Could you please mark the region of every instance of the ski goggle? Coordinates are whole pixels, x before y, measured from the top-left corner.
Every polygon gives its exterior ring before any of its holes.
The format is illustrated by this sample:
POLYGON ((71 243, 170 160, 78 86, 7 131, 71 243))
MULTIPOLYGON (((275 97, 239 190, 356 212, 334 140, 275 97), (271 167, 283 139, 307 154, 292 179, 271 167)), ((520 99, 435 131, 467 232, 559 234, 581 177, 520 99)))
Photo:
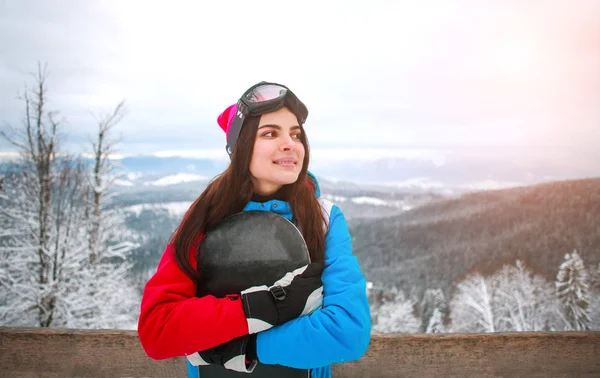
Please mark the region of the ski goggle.
POLYGON ((227 137, 227 143, 226 150, 230 157, 232 154, 244 121, 248 114, 257 116, 278 110, 285 106, 286 102, 292 107, 294 112, 298 118, 300 124, 304 124, 308 115, 308 111, 306 107, 295 95, 290 89, 283 85, 275 83, 261 82, 249 88, 242 96, 237 103, 237 111, 231 123, 227 137))

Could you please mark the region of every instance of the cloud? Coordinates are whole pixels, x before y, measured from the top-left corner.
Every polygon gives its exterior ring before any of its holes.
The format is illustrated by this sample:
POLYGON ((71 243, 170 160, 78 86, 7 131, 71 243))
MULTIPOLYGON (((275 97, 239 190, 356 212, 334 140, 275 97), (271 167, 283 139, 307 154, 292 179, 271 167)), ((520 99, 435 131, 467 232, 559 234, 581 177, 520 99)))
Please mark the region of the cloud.
POLYGON ((14 97, 36 68, 36 61, 48 62, 51 106, 66 116, 65 130, 74 146, 80 144, 95 127, 90 111, 110 109, 125 97, 130 111, 119 127, 126 138, 122 148, 134 153, 221 147, 224 138, 214 119, 251 84, 264 79, 287 83, 311 109, 307 128, 312 144, 322 147, 475 146, 514 144, 520 146, 569 146, 573 149, 592 148, 600 118, 600 26, 598 1, 519 2, 425 1, 322 2, 308 1, 286 7, 277 2, 251 3, 240 1, 218 2, 179 1, 171 2, 114 1, 94 2, 2 2, 0 6, 0 43, 6 52, 0 65, 0 113, 5 121, 17 125, 22 115, 22 106, 14 97))

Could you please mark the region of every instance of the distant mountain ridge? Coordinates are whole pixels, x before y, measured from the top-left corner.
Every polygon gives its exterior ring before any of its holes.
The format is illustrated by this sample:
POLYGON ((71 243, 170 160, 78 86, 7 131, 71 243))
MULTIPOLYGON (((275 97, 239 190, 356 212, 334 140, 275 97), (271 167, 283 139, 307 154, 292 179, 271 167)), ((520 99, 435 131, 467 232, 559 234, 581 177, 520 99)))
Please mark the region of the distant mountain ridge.
POLYGON ((588 267, 596 267, 600 262, 600 178, 547 183, 526 187, 466 194, 459 198, 437 200, 400 214, 374 220, 354 218, 349 223, 354 243, 354 249, 369 280, 396 286, 420 296, 426 288, 440 288, 449 294, 452 283, 462 279, 470 272, 491 273, 504 264, 512 264, 519 258, 532 270, 553 281, 564 254, 577 249, 588 267))
MULTIPOLYGON (((387 157, 335 159, 319 158, 318 151, 312 155, 310 170, 318 176, 334 180, 353 182, 363 184, 382 184, 410 189, 441 192, 449 190, 459 192, 535 184, 544 182, 585 177, 594 177, 600 175, 600 168, 592 164, 578 165, 572 162, 562 160, 558 163, 552 163, 542 160, 523 161, 517 158, 503 158, 493 155, 484 156, 475 158, 453 155, 441 162, 405 157, 387 157)), ((220 157, 204 157, 194 158, 177 156, 161 157, 150 155, 140 155, 123 158, 119 162, 126 172, 140 172, 157 175, 183 173, 194 174, 211 178, 221 173, 229 163, 228 159, 220 157)))
MULTIPOLYGON (((534 149, 528 150, 519 149, 514 151, 507 148, 496 151, 464 150, 456 148, 454 150, 432 149, 420 157, 416 150, 400 150, 358 149, 354 155, 352 149, 326 150, 312 149, 310 169, 316 175, 332 180, 354 182, 363 185, 385 185, 415 191, 423 191, 447 194, 471 191, 530 185, 544 182, 600 176, 600 167, 586 156, 562 157, 559 150, 554 149, 539 151, 534 149)), ((212 150, 200 150, 191 158, 189 154, 175 155, 176 151, 164 156, 155 154, 128 156, 114 161, 120 165, 124 174, 144 176, 153 176, 155 181, 167 175, 182 174, 196 175, 212 178, 221 173, 229 163, 225 153, 219 154, 212 150)), ((0 172, 10 159, 18 158, 16 154, 0 154, 0 172)), ((135 181, 130 182, 120 181, 121 186, 136 185, 135 181)))

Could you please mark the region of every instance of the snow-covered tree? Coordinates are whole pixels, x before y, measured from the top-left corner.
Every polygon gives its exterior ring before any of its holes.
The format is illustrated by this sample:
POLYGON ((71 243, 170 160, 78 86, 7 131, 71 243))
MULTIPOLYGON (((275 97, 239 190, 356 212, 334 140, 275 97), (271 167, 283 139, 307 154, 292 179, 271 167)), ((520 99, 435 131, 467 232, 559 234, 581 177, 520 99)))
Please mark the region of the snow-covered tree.
POLYGON ((435 308, 432 315, 429 320, 428 325, 425 331, 425 333, 443 333, 445 332, 445 328, 443 322, 443 317, 441 311, 437 308, 435 308))
POLYGON ((494 290, 493 297, 493 307, 497 331, 505 332, 510 331, 539 331, 556 329, 556 303, 552 284, 542 277, 531 273, 519 259, 514 266, 507 265, 492 276, 494 290))
POLYGON ((88 291, 87 295, 95 297, 96 306, 88 317, 79 318, 80 327, 91 328, 135 328, 139 303, 139 296, 136 292, 131 275, 132 263, 127 259, 136 245, 129 239, 124 222, 125 216, 119 208, 110 207, 111 193, 115 180, 119 177, 111 155, 115 153, 119 139, 113 139, 113 129, 123 118, 126 112, 125 104, 121 101, 112 112, 98 115, 96 119, 98 124, 97 135, 91 140, 92 154, 94 163, 88 175, 89 180, 86 193, 86 212, 89 252, 88 271, 89 269, 88 291))
POLYGON ((427 289, 424 294, 420 305, 421 311, 421 331, 426 333, 426 330, 429 326, 431 319, 436 309, 439 313, 440 319, 443 325, 443 319, 447 312, 447 305, 445 297, 441 289, 427 289))
POLYGON ((76 257, 72 256, 64 242, 73 243, 78 229, 71 222, 76 217, 65 211, 57 211, 61 200, 67 199, 81 183, 81 175, 76 170, 77 164, 69 157, 58 157, 58 129, 60 125, 55 112, 47 111, 46 72, 39 67, 36 85, 33 89, 24 91, 25 114, 23 127, 19 129, 10 128, 9 133, 3 131, 2 135, 21 151, 22 158, 18 167, 11 173, 3 199, 2 216, 8 227, 4 229, 1 251, 0 274, 0 283, 7 295, 0 311, 2 322, 35 323, 41 326, 49 326, 60 318, 60 296, 63 292, 64 282, 76 257), (65 172, 73 170, 73 174, 61 174, 61 169, 65 172))
POLYGON ((590 330, 596 331, 600 331, 600 292, 597 291, 592 293, 590 297, 589 313, 590 317, 590 330))
POLYGON ((588 279, 588 274, 585 268, 582 260, 576 250, 572 254, 567 253, 559 269, 556 280, 556 294, 562 306, 562 310, 567 324, 567 329, 580 330, 590 330, 590 291, 588 279))
POLYGON ((25 89, 23 96, 25 111, 23 126, 19 128, 9 126, 7 132, 3 131, 2 136, 20 150, 21 157, 6 174, 0 199, 0 223, 3 227, 0 236, 0 286, 4 295, 0 299, 0 324, 51 327, 132 327, 137 312, 130 297, 127 276, 126 252, 130 246, 111 236, 117 228, 103 216, 93 217, 89 169, 81 158, 71 156, 60 149, 60 125, 56 113, 47 109, 46 69, 39 66, 34 89, 25 89), (95 248, 91 248, 94 238, 95 248), (95 259, 89 258, 93 252, 95 259), (91 230, 95 230, 93 239, 91 230))
POLYGON ((555 295, 551 283, 542 277, 531 273, 521 261, 517 260, 514 266, 506 265, 501 269, 491 276, 486 278, 477 274, 468 278, 459 284, 451 304, 452 330, 458 332, 497 332, 520 331, 549 331, 561 329, 561 322, 557 311, 555 295))
POLYGON ((392 300, 385 300, 378 309, 375 315, 376 319, 373 326, 373 329, 378 332, 390 333, 394 332, 405 333, 415 333, 419 332, 420 320, 415 316, 414 311, 415 301, 405 298, 404 292, 398 291, 392 300))
POLYGON ((4 324, 50 326, 65 326, 75 309, 73 304, 65 302, 66 297, 79 289, 75 278, 81 272, 81 260, 86 250, 85 221, 83 215, 83 203, 80 191, 85 182, 85 171, 80 161, 72 157, 63 155, 59 158, 54 149, 55 144, 52 140, 55 130, 44 136, 44 128, 38 124, 31 140, 38 141, 29 145, 30 150, 24 151, 22 160, 12 167, 11 173, 7 176, 0 214, 4 226, 0 246, 0 283, 5 297, 0 306, 0 321, 4 324))
POLYGON ((496 322, 493 309, 493 288, 489 280, 479 274, 475 274, 468 277, 463 281, 457 285, 456 291, 453 298, 450 303, 450 308, 451 328, 453 332, 496 332, 496 322))
POLYGON ((590 296, 589 294, 590 302, 589 308, 590 322, 590 330, 596 331, 600 330, 600 262, 596 268, 591 268, 590 271, 590 296))

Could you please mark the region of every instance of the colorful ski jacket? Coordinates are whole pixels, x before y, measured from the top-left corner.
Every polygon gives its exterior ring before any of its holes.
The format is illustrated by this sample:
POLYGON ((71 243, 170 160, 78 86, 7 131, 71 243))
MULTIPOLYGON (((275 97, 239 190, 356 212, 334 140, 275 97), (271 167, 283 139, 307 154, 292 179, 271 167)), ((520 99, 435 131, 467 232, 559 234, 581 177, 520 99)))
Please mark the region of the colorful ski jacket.
MULTIPOLYGON (((323 307, 309 315, 301 317, 259 333, 257 337, 257 355, 262 364, 275 364, 303 369, 311 369, 311 378, 331 377, 330 365, 359 359, 365 352, 369 344, 371 325, 370 312, 366 294, 366 281, 360 269, 357 258, 352 254, 351 238, 344 215, 337 206, 321 198, 317 179, 311 174, 311 179, 315 187, 315 194, 319 199, 328 220, 325 241, 325 267, 322 275, 323 289, 323 307)), ((196 284, 179 267, 175 259, 173 246, 168 244, 156 271, 145 286, 138 325, 138 332, 143 348, 150 357, 157 360, 187 355, 213 347, 249 333, 240 297, 219 298, 209 295, 200 298, 196 297, 196 284)), ((272 211, 292 221, 292 210, 287 202, 274 199, 264 202, 249 201, 243 210, 272 211)), ((198 369, 188 363, 189 377, 198 377, 198 369)), ((195 265, 194 251, 189 252, 195 265)))

